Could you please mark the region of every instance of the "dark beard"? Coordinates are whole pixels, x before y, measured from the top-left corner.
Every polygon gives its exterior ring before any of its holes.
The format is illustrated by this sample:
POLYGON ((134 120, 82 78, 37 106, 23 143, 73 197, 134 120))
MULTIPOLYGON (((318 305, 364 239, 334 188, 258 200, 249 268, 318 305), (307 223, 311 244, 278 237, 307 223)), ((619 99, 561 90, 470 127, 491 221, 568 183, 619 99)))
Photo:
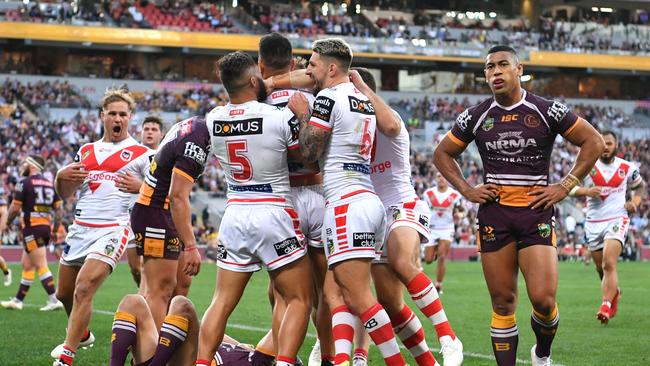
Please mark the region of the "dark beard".
POLYGON ((617 150, 613 150, 609 157, 605 157, 601 156, 601 161, 606 164, 608 164, 612 163, 614 159, 615 159, 617 154, 617 150))
POLYGON ((265 102, 268 96, 268 94, 264 85, 264 80, 260 77, 258 77, 258 85, 259 85, 257 93, 257 101, 260 102, 265 102))
POLYGON ((20 172, 20 175, 23 177, 29 177, 30 175, 30 169, 28 168, 26 168, 24 169, 20 172))

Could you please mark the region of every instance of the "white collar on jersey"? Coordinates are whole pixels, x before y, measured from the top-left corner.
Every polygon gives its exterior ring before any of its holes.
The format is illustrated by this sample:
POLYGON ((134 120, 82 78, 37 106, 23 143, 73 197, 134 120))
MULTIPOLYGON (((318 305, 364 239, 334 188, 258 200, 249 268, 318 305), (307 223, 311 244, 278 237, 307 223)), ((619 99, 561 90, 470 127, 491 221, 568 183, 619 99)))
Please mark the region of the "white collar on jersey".
POLYGON ((526 98, 527 93, 525 89, 522 88, 523 93, 521 99, 516 103, 510 106, 503 106, 498 103, 495 98, 492 104, 492 105, 497 106, 505 110, 509 111, 523 104, 526 98))

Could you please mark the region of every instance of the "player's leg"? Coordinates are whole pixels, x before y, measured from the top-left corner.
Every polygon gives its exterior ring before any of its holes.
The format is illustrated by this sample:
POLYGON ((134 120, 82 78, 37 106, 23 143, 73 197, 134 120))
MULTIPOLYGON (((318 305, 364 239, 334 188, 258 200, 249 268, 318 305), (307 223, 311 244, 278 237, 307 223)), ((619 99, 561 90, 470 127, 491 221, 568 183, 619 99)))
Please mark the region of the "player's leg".
POLYGON ((81 268, 80 266, 73 266, 60 263, 58 273, 58 280, 56 290, 56 298, 62 302, 67 315, 69 316, 72 310, 75 286, 78 274, 81 268))
POLYGON ((146 285, 146 293, 145 297, 158 328, 162 325, 177 282, 177 275, 178 259, 155 258, 144 255, 144 269, 146 285))
POLYGON ((33 267, 36 268, 41 283, 48 296, 48 301, 46 305, 39 310, 43 311, 50 311, 63 308, 63 304, 56 298, 56 293, 53 276, 48 266, 46 255, 46 249, 44 245, 32 251, 29 254, 33 267))
POLYGON ((142 264, 142 259, 137 253, 136 246, 129 246, 126 250, 127 261, 130 269, 131 275, 139 289, 141 284, 142 264))
POLYGON ((164 366, 168 363, 172 365, 190 365, 196 360, 198 345, 198 337, 200 324, 197 317, 195 308, 192 302, 187 298, 183 296, 175 296, 170 303, 169 310, 162 325, 155 354, 149 366, 164 366))
POLYGON ((527 292, 533 308, 531 316, 531 326, 536 336, 536 344, 534 352, 537 358, 543 358, 550 357, 552 344, 559 324, 559 315, 556 298, 558 275, 558 266, 557 251, 554 246, 544 245, 532 245, 520 250, 518 255, 519 265, 526 282, 527 292))
POLYGON ((369 357, 369 349, 371 340, 363 325, 358 317, 355 320, 354 335, 354 349, 352 361, 352 366, 367 366, 369 357))
POLYGON ((173 296, 177 296, 179 295, 187 297, 188 296, 192 281, 192 277, 184 273, 183 269, 185 265, 185 257, 184 252, 181 252, 178 259, 177 272, 177 280, 176 285, 174 289, 173 296))
POLYGON ((76 280, 72 310, 69 316, 65 344, 63 348, 63 353, 59 356, 59 361, 71 366, 80 342, 85 335, 90 322, 92 307, 92 301, 95 294, 101 285, 111 272, 112 267, 105 262, 97 259, 87 258, 79 272, 76 280))
POLYGON ((272 310, 272 325, 271 332, 273 348, 273 354, 278 354, 279 334, 281 324, 287 309, 287 303, 275 286, 274 276, 269 272, 270 282, 269 280, 268 295, 272 310))
POLYGON ((619 290, 617 268, 618 259, 623 248, 622 243, 617 239, 609 238, 604 240, 604 247, 602 252, 602 272, 603 272, 601 288, 602 292, 602 302, 601 307, 598 313, 598 317, 603 323, 607 323, 609 319, 615 315, 617 310, 617 303, 619 294, 619 290))
POLYGON ((438 241, 437 254, 437 266, 436 279, 435 286, 440 295, 442 292, 442 286, 444 278, 446 271, 446 259, 450 248, 451 242, 450 240, 442 240, 442 239, 438 241))
MULTIPOLYGON (((388 264, 377 263, 372 265, 372 276, 376 291, 378 301, 384 308, 390 317, 392 326, 394 331, 419 365, 435 365, 436 362, 426 343, 424 331, 420 320, 404 302, 402 293, 403 285, 395 273, 388 264)), ((355 342, 355 356, 360 345, 355 342)), ((359 338, 355 328, 355 340, 359 338)), ((367 347, 366 349, 366 360, 367 358, 367 347)), ((362 333, 366 333, 364 328, 362 333)))
POLYGON ((424 257, 423 259, 426 264, 432 264, 436 257, 437 249, 438 244, 436 239, 433 244, 424 246, 424 257))
POLYGON ((20 284, 15 297, 7 301, 2 301, 0 304, 2 307, 11 309, 22 310, 23 306, 23 302, 33 282, 35 275, 35 270, 32 264, 26 249, 23 250, 21 259, 22 273, 20 284))
POLYGON ((250 278, 253 272, 236 272, 219 267, 217 270, 216 286, 212 301, 205 313, 202 320, 199 336, 199 343, 197 359, 196 365, 210 365, 212 359, 218 346, 222 341, 225 332, 225 328, 228 318, 237 305, 250 278))
POLYGON ((517 250, 515 242, 511 242, 495 251, 481 250, 481 262, 487 287, 491 297, 492 309, 491 334, 493 352, 498 366, 514 366, 516 362, 516 357, 518 341, 518 329, 516 323, 515 314, 517 299, 517 279, 518 271, 517 250))
POLYGON ((314 324, 317 332, 320 350, 321 358, 318 362, 326 360, 334 363, 335 352, 332 331, 331 309, 324 295, 324 285, 327 272, 327 258, 326 260, 324 249, 312 246, 308 246, 308 255, 310 259, 313 272, 314 284, 316 297, 314 301, 316 307, 314 324))
POLYGON ((136 365, 150 361, 154 355, 157 346, 158 334, 154 321, 145 299, 140 294, 131 294, 125 296, 120 303, 114 317, 112 329, 110 363, 111 366, 122 366, 124 365, 129 352, 132 352, 134 361, 136 365))
MULTIPOLYGON (((333 270, 327 269, 323 286, 323 302, 327 303, 327 307, 332 310, 330 315, 332 331, 332 340, 334 348, 334 360, 327 359, 335 365, 350 361, 350 357, 353 347, 355 316, 352 311, 345 302, 340 288, 335 280, 333 270)), ((322 358, 323 362, 327 358, 322 358)))
POLYGON ((603 268, 603 248, 594 251, 591 251, 587 250, 587 252, 591 254, 591 257, 595 265, 595 267, 601 281, 602 281, 604 275, 603 268))
POLYGON ((3 284, 6 287, 10 286, 12 282, 12 273, 8 266, 4 257, 0 256, 0 269, 3 273, 5 277, 3 284))

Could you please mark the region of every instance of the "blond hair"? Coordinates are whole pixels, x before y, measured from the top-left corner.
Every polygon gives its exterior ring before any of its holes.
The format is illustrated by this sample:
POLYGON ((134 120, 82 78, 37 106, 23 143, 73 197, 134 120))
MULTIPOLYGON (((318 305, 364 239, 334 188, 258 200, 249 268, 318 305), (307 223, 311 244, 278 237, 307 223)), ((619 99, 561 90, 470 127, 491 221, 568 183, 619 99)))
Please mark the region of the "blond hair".
POLYGON ((116 102, 123 102, 127 103, 130 112, 133 112, 135 109, 135 102, 126 85, 115 88, 109 88, 105 93, 101 101, 102 105, 102 109, 105 110, 109 104, 116 102))

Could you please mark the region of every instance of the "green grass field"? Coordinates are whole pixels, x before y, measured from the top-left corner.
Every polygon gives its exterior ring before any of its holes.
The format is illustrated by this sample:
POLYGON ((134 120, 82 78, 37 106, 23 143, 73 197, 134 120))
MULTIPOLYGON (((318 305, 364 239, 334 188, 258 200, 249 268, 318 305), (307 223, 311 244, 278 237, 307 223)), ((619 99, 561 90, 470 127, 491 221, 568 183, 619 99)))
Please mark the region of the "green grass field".
MULTIPOLYGON (((560 328, 554 344, 553 361, 563 365, 649 365, 650 317, 650 263, 621 263, 619 272, 623 293, 619 314, 608 326, 601 326, 595 318, 600 297, 599 286, 593 265, 588 267, 579 263, 562 263, 560 267, 559 305, 561 316, 560 328)), ((453 328, 464 343, 465 353, 465 365, 494 365, 489 338, 490 308, 488 296, 479 263, 449 263, 447 279, 442 300, 453 328)), ((37 309, 45 303, 45 293, 37 282, 30 291, 23 312, 0 309, 0 329, 2 333, 0 344, 0 365, 51 365, 49 354, 52 348, 63 340, 67 320, 64 312, 42 313, 37 309)), ((110 351, 109 343, 112 319, 111 315, 123 295, 136 290, 126 265, 121 265, 103 286, 95 300, 91 328, 98 339, 93 349, 79 351, 75 365, 107 365, 110 351)), ((268 276, 263 271, 254 276, 239 307, 231 318, 227 333, 242 342, 255 343, 270 326, 270 313, 266 295, 268 276)), ((201 316, 211 300, 215 277, 215 266, 204 264, 201 274, 193 283, 190 296, 201 316)), ((529 352, 535 339, 529 324, 530 304, 523 295, 518 311, 520 334, 518 357, 522 364, 530 364, 529 352)), ((10 288, 0 287, 0 298, 6 299, 14 295, 18 285, 20 268, 13 264, 15 276, 14 284, 10 288)), ((312 327, 299 355, 306 360, 314 340, 312 327)), ((429 343, 436 351, 438 346, 433 327, 423 320, 429 343)), ((373 345, 370 356, 372 365, 384 364, 373 345)), ((520 294, 526 294, 525 289, 520 285, 520 294)), ((435 267, 428 267, 427 271, 432 274, 435 267)), ((413 359, 406 360, 414 366, 413 359)))

